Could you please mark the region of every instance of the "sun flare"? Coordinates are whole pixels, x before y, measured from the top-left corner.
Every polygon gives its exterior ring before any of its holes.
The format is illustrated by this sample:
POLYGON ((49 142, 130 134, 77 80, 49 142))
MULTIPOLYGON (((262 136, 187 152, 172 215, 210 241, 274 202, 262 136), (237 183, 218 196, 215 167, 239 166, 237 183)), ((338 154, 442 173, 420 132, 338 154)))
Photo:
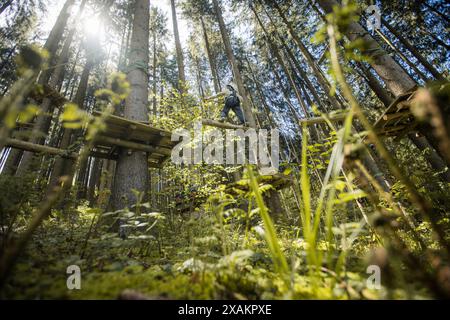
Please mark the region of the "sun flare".
POLYGON ((102 19, 96 16, 89 16, 85 18, 84 18, 81 23, 82 24, 81 28, 86 36, 93 37, 103 38, 104 34, 104 25, 102 19))

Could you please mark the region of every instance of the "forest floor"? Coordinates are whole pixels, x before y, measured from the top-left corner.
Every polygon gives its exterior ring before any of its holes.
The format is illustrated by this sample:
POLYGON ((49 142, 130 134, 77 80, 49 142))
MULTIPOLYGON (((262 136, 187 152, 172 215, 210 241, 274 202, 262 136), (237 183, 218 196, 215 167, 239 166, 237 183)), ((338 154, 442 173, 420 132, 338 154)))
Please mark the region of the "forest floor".
MULTIPOLYGON (((338 280, 334 272, 324 267, 318 279, 311 276, 306 268, 304 244, 298 240, 291 240, 289 234, 278 226, 282 248, 294 271, 285 279, 275 271, 266 245, 256 231, 248 234, 247 240, 237 233, 230 243, 229 254, 224 256, 217 234, 203 235, 205 227, 214 217, 203 217, 195 223, 188 221, 166 221, 149 237, 130 237, 125 240, 118 237, 116 233, 107 233, 103 230, 96 230, 96 210, 80 207, 79 216, 73 220, 54 216, 34 235, 33 240, 15 267, 13 275, 5 289, 2 298, 13 299, 117 299, 126 290, 131 290, 152 299, 344 299, 377 299, 382 297, 407 298, 406 293, 401 290, 395 291, 368 289, 366 283, 366 264, 367 249, 366 242, 353 245, 354 251, 348 257, 346 274, 338 280), (68 276, 66 270, 69 265, 78 265, 81 270, 81 290, 69 290, 66 283, 68 276), (242 240, 247 243, 241 246, 242 240)), ((425 293, 412 298, 426 298, 425 293)))

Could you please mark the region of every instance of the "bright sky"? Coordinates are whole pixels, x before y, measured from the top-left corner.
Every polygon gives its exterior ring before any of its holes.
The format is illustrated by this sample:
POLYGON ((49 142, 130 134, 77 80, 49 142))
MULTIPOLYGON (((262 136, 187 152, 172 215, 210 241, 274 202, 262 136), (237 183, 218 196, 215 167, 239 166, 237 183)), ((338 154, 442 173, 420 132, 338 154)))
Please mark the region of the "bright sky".
MULTIPOLYGON (((43 30, 47 35, 53 26, 60 11, 65 1, 57 0, 50 0, 48 6, 48 13, 44 20, 43 30)), ((150 0, 150 4, 159 8, 164 11, 168 19, 167 23, 167 27, 173 35, 173 26, 170 2, 170 0, 150 0)), ((177 8, 178 26, 179 32, 182 44, 186 44, 189 35, 189 31, 187 21, 182 17, 181 10, 177 8)), ((88 19, 84 27, 85 31, 90 32, 95 29, 98 24, 98 21, 93 21, 92 19, 88 19)), ((73 15, 76 14, 77 6, 73 7, 73 15)), ((90 12, 85 12, 85 16, 89 16, 90 12)), ((171 41, 174 41, 173 37, 171 37, 171 41)))
MULTIPOLYGON (((163 10, 168 18, 168 28, 171 33, 173 33, 173 27, 172 16, 171 11, 170 0, 155 0, 151 1, 151 6, 155 6, 163 10)), ((187 21, 183 18, 181 13, 181 9, 177 9, 178 26, 181 42, 186 45, 189 34, 189 31, 187 21)))

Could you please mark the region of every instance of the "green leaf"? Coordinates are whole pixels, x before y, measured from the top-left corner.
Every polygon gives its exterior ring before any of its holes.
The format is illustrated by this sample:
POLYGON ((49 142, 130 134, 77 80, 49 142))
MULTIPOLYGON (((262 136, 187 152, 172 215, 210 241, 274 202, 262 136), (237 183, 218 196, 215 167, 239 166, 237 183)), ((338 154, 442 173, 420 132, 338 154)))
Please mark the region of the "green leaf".
POLYGON ((364 191, 360 190, 355 190, 355 191, 348 193, 343 193, 339 194, 338 199, 337 198, 334 202, 337 204, 343 203, 366 197, 367 195, 364 191))
POLYGON ((63 121, 75 121, 80 119, 80 115, 79 111, 80 111, 77 105, 72 103, 69 103, 65 105, 64 110, 60 118, 63 121))
POLYGON ((37 106, 32 104, 30 104, 26 106, 26 107, 23 111, 19 112, 18 118, 18 122, 21 123, 26 123, 28 122, 36 116, 40 110, 41 109, 37 106))
POLYGON ((342 192, 345 188, 346 187, 346 183, 340 180, 337 180, 335 183, 335 187, 338 191, 342 192))
POLYGON ((64 128, 71 129, 78 129, 82 127, 84 125, 80 122, 64 122, 63 125, 64 128))

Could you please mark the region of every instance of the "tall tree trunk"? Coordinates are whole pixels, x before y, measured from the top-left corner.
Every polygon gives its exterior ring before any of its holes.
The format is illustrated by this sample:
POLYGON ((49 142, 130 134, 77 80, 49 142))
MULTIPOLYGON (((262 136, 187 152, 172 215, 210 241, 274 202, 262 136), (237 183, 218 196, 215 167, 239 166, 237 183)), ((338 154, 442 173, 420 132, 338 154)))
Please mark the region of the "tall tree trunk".
POLYGON ((20 161, 22 154, 22 150, 11 148, 7 158, 3 169, 2 174, 10 175, 14 175, 16 171, 20 161))
POLYGON ((128 24, 126 24, 124 29, 123 30, 121 38, 119 53, 118 61, 117 65, 117 69, 120 71, 122 70, 123 64, 123 60, 125 47, 127 36, 128 24))
POLYGON ((88 199, 90 205, 92 206, 96 202, 95 195, 95 191, 99 181, 101 173, 101 166, 104 161, 98 158, 94 158, 92 166, 91 173, 88 183, 87 194, 87 201, 88 199))
MULTIPOLYGON (((259 98, 263 105, 263 111, 269 123, 271 128, 276 128, 276 124, 274 118, 273 120, 273 115, 269 106, 266 100, 266 97, 272 104, 276 104, 270 96, 265 96, 261 87, 261 84, 253 70, 253 69, 250 62, 248 58, 246 56, 246 60, 254 82, 256 85, 256 87, 259 98)), ((285 141, 287 148, 290 149, 290 145, 285 136, 286 135, 282 135, 282 136, 285 141)), ((292 113, 295 122, 296 122, 297 126, 299 122, 295 121, 298 118, 292 113)), ((289 106, 291 110, 293 110, 292 106, 288 103, 289 106)), ((280 154, 283 158, 284 154, 284 153, 280 154)), ((280 83, 281 79, 278 83, 280 83)), ((259 65, 258 61, 257 64, 259 65)))
POLYGON ((271 56, 267 56, 270 68, 275 77, 276 81, 279 85, 283 94, 284 99, 285 101, 288 105, 289 109, 291 112, 293 117, 296 122, 296 125, 298 125, 297 121, 298 119, 297 115, 296 115, 294 107, 290 101, 290 97, 288 91, 288 89, 283 85, 283 81, 280 74, 276 68, 270 57, 271 56))
POLYGON ((47 84, 51 75, 51 71, 57 60, 56 54, 69 18, 70 16, 70 7, 74 4, 75 0, 67 0, 64 5, 60 12, 56 22, 51 31, 44 45, 44 47, 48 52, 50 56, 49 66, 46 70, 42 71, 38 81, 40 85, 41 84, 47 84))
POLYGON ((212 54, 210 47, 209 39, 204 21, 203 17, 201 16, 200 15, 200 19, 204 40, 204 42, 208 59, 213 80, 215 92, 217 94, 221 91, 220 89, 217 72, 216 71, 216 65, 214 57, 212 54))
MULTIPOLYGON (((220 30, 226 53, 228 60, 231 65, 235 82, 238 88, 238 90, 243 99, 242 104, 244 114, 246 121, 250 127, 256 128, 257 125, 255 117, 252 112, 251 103, 248 97, 241 74, 238 67, 232 48, 228 32, 223 18, 222 11, 218 2, 218 0, 213 0, 213 5, 214 9, 219 25, 220 30)), ((275 214, 282 210, 280 203, 278 192, 274 191, 275 192, 269 192, 267 196, 267 202, 272 209, 272 213, 275 214)))
MULTIPOLYGON (((385 51, 381 47, 373 37, 357 22, 351 22, 346 30, 346 36, 352 41, 359 39, 363 39, 366 44, 361 53, 367 55, 372 58, 370 63, 372 67, 386 84, 387 88, 396 96, 403 94, 411 90, 416 86, 415 82, 391 56, 385 51)), ((429 125, 419 126, 420 132, 424 135, 436 151, 439 152, 439 142, 431 135, 429 125)), ((339 6, 338 2, 334 0, 318 0, 319 4, 326 13, 330 13, 333 12, 333 6, 339 6)), ((445 160, 445 156, 440 158, 445 160)), ((446 162, 448 167, 450 164, 446 162)))
POLYGON ((370 88, 374 91, 375 94, 381 101, 385 106, 389 106, 392 102, 393 101, 393 97, 391 96, 387 90, 385 90, 381 84, 368 68, 365 67, 363 63, 359 62, 357 62, 357 66, 361 71, 370 88))
MULTIPOLYGON (((160 91, 159 95, 160 99, 160 109, 163 102, 164 96, 164 91, 163 74, 163 66, 161 63, 159 67, 160 83, 160 91)), ((167 108, 166 106, 165 110, 160 110, 160 113, 165 115, 166 117, 167 115, 167 108)))
POLYGON ((431 37, 436 44, 441 47, 447 49, 445 50, 450 50, 450 45, 447 44, 441 39, 431 31, 420 24, 417 25, 417 26, 420 31, 421 31, 423 35, 431 37))
MULTIPOLYGON (((354 41, 357 39, 362 39, 365 41, 366 45, 362 53, 371 57, 372 58, 371 65, 377 73, 386 84, 390 91, 396 96, 398 96, 410 90, 415 87, 416 83, 386 51, 384 51, 374 38, 357 22, 351 22, 346 30, 346 34, 350 41, 354 41)), ((333 12, 333 6, 339 6, 338 2, 334 0, 318 0, 318 3, 327 14, 333 12)))
POLYGON ((220 30, 226 53, 228 60, 232 68, 234 79, 238 88, 238 90, 243 99, 244 100, 242 104, 244 113, 246 120, 251 127, 256 128, 256 121, 251 109, 251 104, 245 89, 241 74, 238 67, 232 48, 230 40, 226 26, 223 18, 222 11, 219 5, 218 0, 213 0, 213 4, 215 13, 218 21, 220 30))
POLYGON ((17 46, 17 44, 16 44, 11 48, 5 49, 9 51, 8 52, 7 56, 2 59, 3 60, 0 64, 0 75, 3 75, 3 69, 10 63, 12 55, 15 53, 17 46))
MULTIPOLYGON (((270 48, 270 50, 276 58, 287 76, 292 89, 294 92, 297 100, 303 111, 305 119, 309 117, 309 112, 297 87, 294 80, 292 74, 285 64, 283 59, 276 46, 272 40, 270 35, 264 26, 255 8, 251 5, 251 10, 252 10, 259 25, 263 31, 265 36, 266 41, 270 48)), ((317 141, 318 135, 315 127, 311 127, 311 133, 313 141, 317 141)), ((297 112, 292 110, 297 121, 301 118, 299 117, 297 112)))
MULTIPOLYGON (((408 137, 411 141, 420 151, 424 152, 425 157, 433 169, 437 172, 443 172, 439 175, 442 180, 446 182, 450 182, 450 170, 448 170, 446 164, 429 143, 427 139, 414 133, 409 133, 408 137)), ((393 102, 393 99, 387 90, 383 88, 379 82, 371 73, 371 72, 360 63, 358 65, 359 67, 367 77, 369 86, 384 105, 387 107, 393 102)))
POLYGON ((398 38, 403 45, 416 57, 419 61, 437 80, 444 81, 445 79, 434 66, 430 64, 426 58, 404 37, 393 27, 383 18, 380 19, 382 23, 394 36, 398 38))
POLYGON ((99 188, 99 195, 97 199, 97 205, 99 208, 106 209, 107 205, 109 201, 110 194, 109 190, 111 189, 114 175, 115 162, 111 160, 104 160, 102 168, 101 173, 99 188))
MULTIPOLYGON (((79 56, 81 51, 81 46, 79 46, 76 53, 75 58, 69 73, 66 80, 66 85, 64 89, 63 95, 66 96, 68 92, 75 74, 75 69, 77 65, 79 60, 79 56)), ((62 82, 61 85, 58 89, 58 91, 61 91, 62 89, 62 82)))
POLYGON ((443 14, 434 7, 430 5, 425 1, 421 1, 421 5, 422 4, 437 16, 444 20, 447 24, 448 25, 450 25, 450 18, 443 14))
POLYGON ((326 100, 320 97, 315 87, 310 80, 304 69, 290 47, 288 45, 286 41, 278 31, 277 25, 273 18, 267 10, 265 6, 261 2, 261 5, 270 21, 273 29, 274 36, 282 45, 285 51, 296 67, 292 69, 299 73, 302 80, 314 98, 318 106, 322 108, 322 112, 329 112, 330 108, 323 101, 328 101, 332 110, 336 110, 336 107, 343 109, 344 105, 341 99, 337 94, 335 97, 330 94, 330 85, 328 81, 324 76, 323 72, 315 62, 314 59, 307 48, 299 41, 304 54, 310 58, 307 62, 310 67, 317 76, 319 85, 324 92, 327 98, 326 100))
MULTIPOLYGON (((314 60, 314 58, 309 51, 305 46, 298 36, 293 27, 291 22, 287 19, 280 6, 275 2, 265 1, 271 4, 275 7, 283 21, 286 25, 293 40, 300 50, 302 54, 305 58, 307 63, 310 67, 317 78, 318 82, 326 93, 330 93, 330 86, 328 80, 324 76, 322 71, 318 66, 314 60)), ((330 101, 335 111, 341 108, 341 104, 335 96, 329 95, 330 101)))
POLYGON ((200 62, 198 58, 195 59, 196 72, 196 76, 197 84, 199 92, 199 95, 201 98, 203 100, 205 96, 204 93, 204 91, 202 83, 202 78, 200 62))
MULTIPOLYGON (((131 86, 131 91, 126 101, 124 111, 125 118, 137 121, 147 121, 147 113, 148 87, 147 67, 149 63, 149 19, 150 13, 148 0, 136 0, 134 18, 133 29, 131 43, 129 71, 127 76, 131 86)), ((112 205, 115 210, 122 209, 127 206, 136 203, 137 200, 132 190, 133 189, 146 193, 148 189, 148 176, 147 153, 133 151, 122 148, 119 154, 112 193, 112 205)))
POLYGON ((122 72, 127 63, 127 57, 129 48, 129 44, 131 35, 132 23, 131 18, 127 15, 128 22, 126 25, 124 32, 124 37, 121 42, 120 53, 118 63, 118 70, 122 72))
POLYGON ((250 73, 252 77, 252 81, 255 83, 256 89, 259 99, 261 102, 263 106, 263 111, 271 127, 274 128, 275 126, 274 122, 270 115, 270 108, 267 103, 266 98, 263 93, 260 83, 251 65, 251 63, 247 57, 245 57, 250 73))
MULTIPOLYGON (((81 76, 74 102, 78 105, 80 109, 84 109, 84 103, 86 95, 90 73, 94 65, 92 55, 89 55, 89 59, 86 63, 81 76)), ((69 159, 57 158, 54 164, 49 183, 49 191, 51 191, 57 184, 60 177, 68 173, 71 169, 74 164, 73 160, 69 159)), ((73 129, 64 128, 62 137, 58 148, 67 149, 73 141, 73 129)))
MULTIPOLYGON (((47 84, 51 75, 51 71, 54 66, 56 62, 57 58, 56 54, 60 43, 70 15, 70 7, 74 4, 75 0, 67 0, 64 4, 52 29, 44 45, 44 47, 50 55, 50 59, 48 63, 48 68, 42 71, 38 79, 38 83, 42 85, 47 84)), ((24 153, 23 151, 19 151, 19 155, 20 159, 24 153)))
POLYGON ((5 3, 3 3, 0 7, 0 15, 12 4, 13 0, 6 0, 5 3))
MULTIPOLYGON (((414 63, 403 54, 387 37, 384 33, 379 30, 376 30, 376 32, 387 45, 395 52, 397 56, 401 59, 425 82, 429 80, 427 76, 417 67, 415 63, 414 63)), ((407 73, 407 71, 402 65, 403 70, 407 73)))
POLYGON ((179 35, 178 24, 177 20, 175 0, 171 0, 171 6, 173 25, 174 34, 177 57, 177 61, 179 81, 179 91, 182 93, 184 88, 186 80, 185 74, 185 70, 183 53, 179 35))
MULTIPOLYGON (((43 115, 38 117, 32 131, 30 142, 36 144, 44 144, 45 139, 40 135, 44 134, 46 137, 50 128, 52 117, 48 116, 48 114, 53 114, 54 110, 54 106, 52 100, 48 98, 44 98, 40 108, 43 115)), ((65 71, 65 66, 69 60, 70 50, 76 30, 75 26, 73 26, 65 40, 63 48, 59 57, 58 57, 56 66, 51 76, 49 86, 55 90, 60 86, 63 80, 65 71)), ((28 171, 35 155, 31 152, 23 152, 22 160, 17 172, 19 176, 22 175, 28 171)), ((80 5, 76 20, 77 22, 81 16, 87 1, 88 0, 83 0, 80 5)))
POLYGON ((153 87, 152 92, 153 96, 152 103, 152 112, 155 117, 157 113, 157 97, 156 99, 157 93, 157 80, 156 76, 157 72, 157 55, 156 36, 156 30, 154 30, 153 35, 153 87))
POLYGON ((123 38, 121 41, 120 53, 118 63, 118 70, 121 71, 126 67, 127 63, 127 56, 129 48, 129 44, 131 36, 132 24, 132 18, 130 12, 130 4, 129 4, 126 10, 126 24, 124 29, 123 38))
POLYGON ((424 155, 427 160, 432 167, 436 172, 441 172, 439 175, 442 181, 450 183, 450 171, 447 164, 443 161, 439 154, 437 153, 433 147, 424 136, 417 135, 416 133, 409 133, 408 136, 412 143, 421 151, 425 151, 424 155))

